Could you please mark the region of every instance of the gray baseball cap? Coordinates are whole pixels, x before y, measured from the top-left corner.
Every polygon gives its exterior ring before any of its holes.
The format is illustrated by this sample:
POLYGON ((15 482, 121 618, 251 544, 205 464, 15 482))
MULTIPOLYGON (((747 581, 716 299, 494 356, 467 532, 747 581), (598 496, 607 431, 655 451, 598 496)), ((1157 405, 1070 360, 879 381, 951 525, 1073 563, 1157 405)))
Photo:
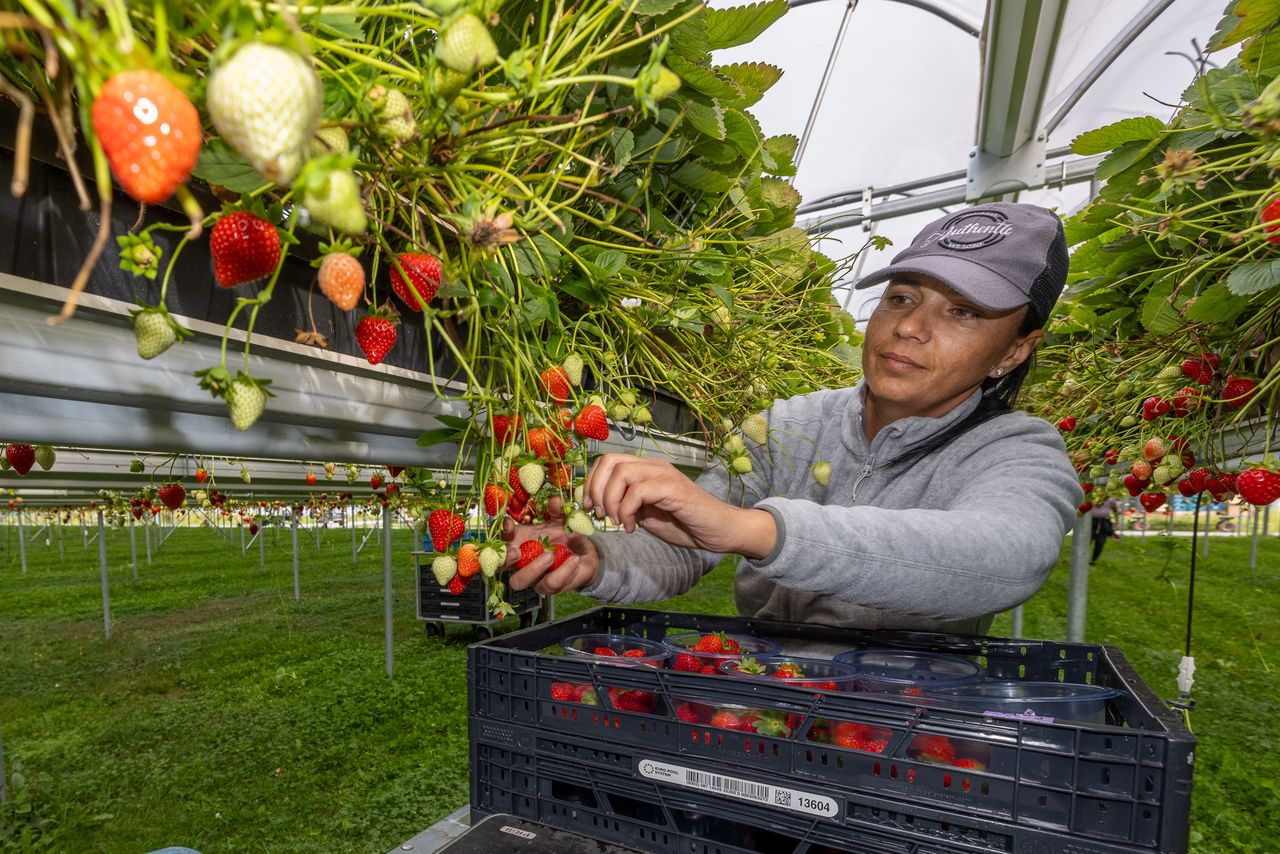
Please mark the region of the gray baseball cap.
POLYGON ((854 288, 861 289, 891 280, 901 274, 912 273, 934 276, 981 307, 1003 312, 1029 303, 1033 317, 1043 326, 1065 286, 1069 260, 1062 222, 1050 209, 1028 204, 1000 202, 969 207, 935 220, 918 233, 911 245, 897 254, 890 265, 861 279, 854 288))

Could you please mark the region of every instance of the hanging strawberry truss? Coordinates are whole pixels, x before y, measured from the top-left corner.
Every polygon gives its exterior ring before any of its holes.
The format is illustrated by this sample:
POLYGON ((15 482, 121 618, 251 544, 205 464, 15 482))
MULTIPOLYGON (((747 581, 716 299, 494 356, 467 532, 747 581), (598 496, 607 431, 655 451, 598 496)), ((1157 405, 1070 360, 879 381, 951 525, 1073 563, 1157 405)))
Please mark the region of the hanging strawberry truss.
MULTIPOLYGON (((590 531, 573 499, 590 441, 606 439, 612 430, 649 431, 658 394, 679 400, 736 475, 751 476, 734 424, 776 398, 855 380, 856 331, 831 298, 831 282, 846 268, 818 251, 794 222, 794 136, 768 136, 749 111, 782 72, 764 63, 714 64, 712 51, 750 42, 787 10, 784 0, 714 10, 692 0, 459 2, 299 4, 23 0, 0 15, 7 49, 0 59, 0 91, 24 107, 16 138, 15 193, 23 193, 30 125, 37 112, 52 124, 85 210, 97 207, 101 226, 58 320, 68 318, 103 249, 114 235, 126 274, 161 280, 158 302, 141 305, 134 317, 139 357, 163 359, 166 349, 190 335, 166 308, 175 259, 186 252, 209 253, 218 287, 233 289, 237 299, 226 326, 249 331, 242 354, 229 353, 224 333, 221 360, 198 373, 200 385, 225 402, 236 428, 249 430, 270 404, 269 382, 254 375, 251 348, 256 320, 279 284, 286 257, 319 240, 312 262, 320 290, 355 321, 357 343, 373 365, 393 351, 403 323, 423 325, 428 357, 418 369, 459 383, 471 417, 442 419, 419 443, 456 443, 459 473, 473 471, 469 491, 455 485, 440 509, 496 535, 504 518, 539 519, 550 496, 563 497, 576 530, 590 531), (139 203, 179 205, 188 223, 155 222, 118 236, 109 233, 113 183, 139 203), (74 163, 73 149, 83 144, 92 153, 96 206, 74 163), (154 238, 159 230, 182 233, 167 258, 154 238), (221 202, 217 210, 202 210, 191 181, 221 202)), ((487 567, 493 556, 459 552, 457 537, 435 542, 445 564, 487 567)), ((326 345, 314 328, 299 341, 326 345)))

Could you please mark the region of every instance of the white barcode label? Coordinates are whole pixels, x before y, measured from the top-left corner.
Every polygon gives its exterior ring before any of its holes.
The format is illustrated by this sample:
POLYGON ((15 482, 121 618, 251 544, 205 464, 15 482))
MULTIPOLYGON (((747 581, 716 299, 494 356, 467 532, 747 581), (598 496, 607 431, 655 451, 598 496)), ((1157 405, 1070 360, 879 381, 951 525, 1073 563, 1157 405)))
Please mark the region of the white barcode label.
POLYGON ((662 782, 696 789, 768 806, 829 818, 839 818, 840 806, 837 801, 824 795, 731 777, 651 760, 638 760, 637 771, 641 776, 662 782))

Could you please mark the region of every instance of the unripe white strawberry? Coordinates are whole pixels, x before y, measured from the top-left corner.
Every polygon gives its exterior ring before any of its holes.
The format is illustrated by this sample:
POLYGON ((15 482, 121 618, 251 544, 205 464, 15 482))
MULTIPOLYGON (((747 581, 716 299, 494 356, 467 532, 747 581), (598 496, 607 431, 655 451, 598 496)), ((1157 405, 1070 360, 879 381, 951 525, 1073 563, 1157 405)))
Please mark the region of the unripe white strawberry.
POLYGON ((386 87, 376 83, 369 91, 368 98, 375 108, 378 121, 376 131, 380 137, 397 142, 402 142, 413 138, 417 133, 417 127, 410 102, 406 95, 398 89, 386 87))
POLYGON ((497 543, 488 543, 480 549, 478 558, 482 573, 487 578, 492 578, 505 561, 506 553, 506 543, 497 543))
POLYGON ((468 11, 448 25, 436 46, 436 52, 442 64, 455 71, 468 74, 492 64, 498 57, 498 49, 488 29, 480 19, 468 11))
POLYGON ((584 367, 583 359, 575 353, 571 353, 563 361, 562 366, 569 381, 573 386, 577 386, 581 384, 584 367))
POLYGON ((566 522, 566 529, 571 532, 587 536, 594 534, 595 527, 589 515, 581 509, 572 512, 566 522))
POLYGON ((456 558, 450 555, 438 555, 432 559, 431 568, 434 577, 440 586, 446 586, 453 578, 457 572, 457 563, 456 558))
POLYGON ((313 220, 349 234, 362 234, 367 228, 367 217, 361 201, 358 181, 353 171, 336 169, 328 172, 327 181, 321 191, 313 192, 309 186, 303 197, 302 202, 309 212, 313 220))
POLYGON ((825 461, 818 461, 811 466, 811 473, 817 483, 824 487, 828 485, 831 475, 831 467, 829 463, 825 461))
POLYGON ((736 434, 731 434, 724 440, 724 448, 725 452, 731 455, 739 454, 745 451, 745 444, 740 436, 736 434))
POLYGON ((634 424, 642 426, 651 422, 652 418, 651 414, 648 408, 643 404, 635 407, 631 413, 631 419, 634 424))
POLYGON ((612 404, 608 411, 609 417, 615 421, 624 421, 628 419, 631 413, 631 408, 620 402, 612 404))
POLYGON ((322 86, 309 61, 295 51, 259 42, 252 42, 240 48, 210 75, 205 102, 215 128, 234 149, 246 158, 258 173, 269 181, 282 184, 292 181, 304 161, 308 144, 315 133, 323 104, 322 86))
POLYGON ((346 132, 342 127, 333 126, 318 128, 309 143, 306 151, 308 159, 333 154, 347 154, 350 150, 350 143, 346 132))
POLYGON ((265 390, 254 384, 237 378, 227 390, 226 397, 230 416, 236 428, 241 431, 246 430, 257 421, 265 409, 267 398, 265 390))
POLYGON ((533 494, 544 484, 546 472, 542 464, 538 462, 530 462, 521 466, 518 470, 518 478, 520 483, 528 493, 533 494))
POLYGON ((767 441, 768 435, 768 424, 764 416, 758 413, 753 413, 745 418, 740 426, 742 433, 754 442, 758 444, 763 444, 767 441))
POLYGON ((54 448, 48 444, 41 444, 34 447, 35 460, 42 470, 47 471, 51 469, 56 460, 56 454, 54 448))
POLYGON ((743 455, 732 458, 730 462, 730 466, 733 472, 742 475, 749 474, 752 470, 752 464, 749 456, 743 455))
POLYGON ((134 315, 133 321, 138 355, 144 359, 151 359, 168 349, 176 340, 176 335, 164 313, 158 310, 143 310, 134 315))

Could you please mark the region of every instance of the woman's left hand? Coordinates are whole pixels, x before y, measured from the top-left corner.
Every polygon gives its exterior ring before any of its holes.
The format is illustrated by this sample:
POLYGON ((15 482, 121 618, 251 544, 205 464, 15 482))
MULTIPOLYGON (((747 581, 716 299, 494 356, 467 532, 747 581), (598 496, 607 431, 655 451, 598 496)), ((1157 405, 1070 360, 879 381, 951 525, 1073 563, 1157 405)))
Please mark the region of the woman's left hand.
POLYGON ((721 553, 739 553, 751 558, 763 557, 772 550, 776 536, 776 524, 767 511, 740 508, 720 500, 703 489, 666 461, 618 453, 601 455, 591 466, 584 484, 584 505, 631 532, 640 528, 672 545, 721 553))

